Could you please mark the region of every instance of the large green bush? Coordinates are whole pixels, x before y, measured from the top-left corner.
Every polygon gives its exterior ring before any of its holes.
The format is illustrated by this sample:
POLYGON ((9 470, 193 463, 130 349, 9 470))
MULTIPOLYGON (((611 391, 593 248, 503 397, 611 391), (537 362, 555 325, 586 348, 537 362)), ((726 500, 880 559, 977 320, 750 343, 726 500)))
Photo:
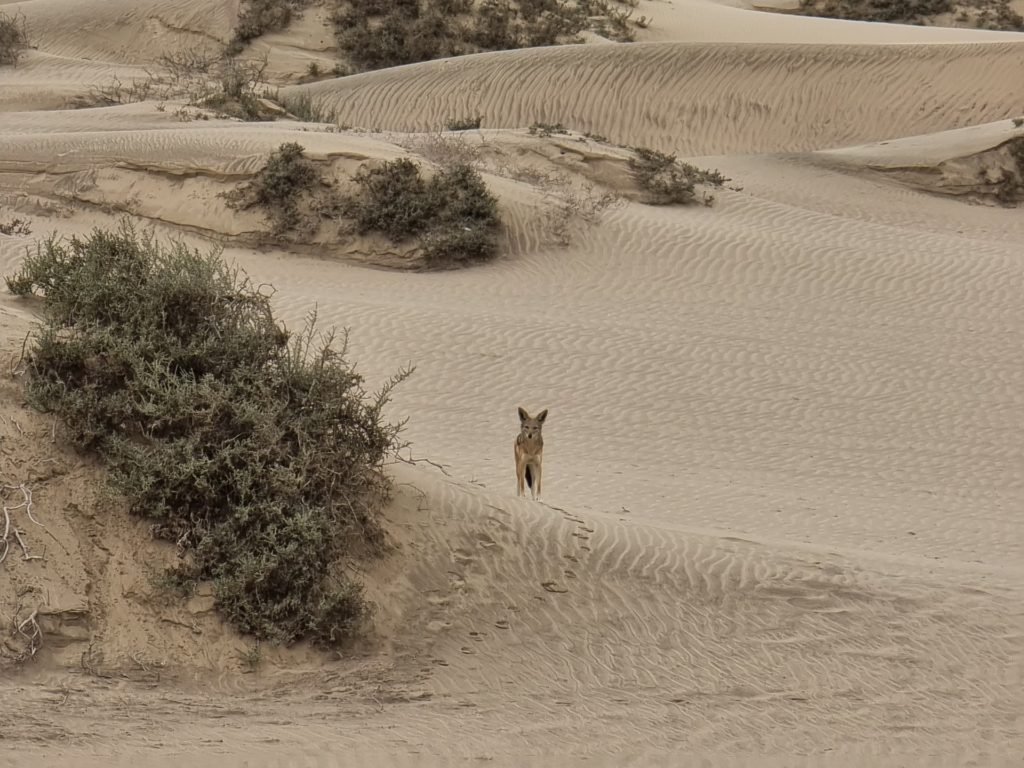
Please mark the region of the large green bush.
POLYGON ((347 553, 382 543, 374 512, 387 492, 380 464, 396 444, 398 426, 386 423, 381 413, 392 386, 407 373, 402 372, 371 397, 341 349, 331 348, 332 336, 317 334, 312 319, 303 331, 292 336, 273 318, 268 296, 214 253, 204 255, 177 242, 166 246, 124 224, 116 231, 97 230, 84 239, 47 239, 6 284, 16 295, 41 294, 45 317, 28 353, 27 399, 37 408, 60 415, 74 446, 97 452, 108 466, 112 486, 128 500, 132 512, 153 521, 155 535, 177 543, 185 555, 169 576, 180 585, 212 579, 218 608, 233 625, 260 638, 288 642, 303 638, 331 644, 356 632, 368 613, 360 588, 339 567, 347 553))

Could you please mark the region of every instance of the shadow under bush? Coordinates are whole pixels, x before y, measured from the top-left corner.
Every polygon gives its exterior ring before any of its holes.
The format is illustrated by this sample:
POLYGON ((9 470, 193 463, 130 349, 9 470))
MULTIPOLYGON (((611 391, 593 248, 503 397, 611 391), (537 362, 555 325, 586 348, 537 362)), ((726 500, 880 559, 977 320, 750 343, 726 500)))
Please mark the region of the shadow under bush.
POLYGON ((332 350, 332 334, 317 334, 313 317, 301 333, 291 335, 273 318, 268 297, 215 253, 204 255, 181 244, 162 245, 124 224, 115 232, 96 230, 84 239, 46 240, 6 284, 16 295, 42 294, 46 316, 27 356, 27 398, 34 407, 60 415, 75 446, 97 452, 108 466, 112 486, 126 497, 133 513, 153 520, 155 536, 177 543, 183 559, 169 576, 178 583, 212 578, 219 611, 239 630, 279 643, 305 639, 330 645, 356 632, 369 613, 359 586, 340 570, 345 557, 383 544, 375 513, 388 493, 380 464, 395 447, 400 426, 386 423, 381 413, 393 386, 410 373, 402 370, 371 397, 345 355, 345 345, 332 350))

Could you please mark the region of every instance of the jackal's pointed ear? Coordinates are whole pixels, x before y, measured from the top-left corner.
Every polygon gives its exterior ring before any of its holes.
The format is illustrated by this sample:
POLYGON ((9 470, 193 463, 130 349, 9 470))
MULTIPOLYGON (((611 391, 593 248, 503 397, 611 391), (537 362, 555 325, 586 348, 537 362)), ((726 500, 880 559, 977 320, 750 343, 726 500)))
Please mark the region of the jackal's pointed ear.
POLYGON ((528 413, 523 407, 518 407, 518 413, 520 421, 524 422, 530 418, 528 413))
POLYGON ((537 416, 537 421, 543 424, 548 414, 548 410, 544 408, 544 410, 540 412, 537 416))

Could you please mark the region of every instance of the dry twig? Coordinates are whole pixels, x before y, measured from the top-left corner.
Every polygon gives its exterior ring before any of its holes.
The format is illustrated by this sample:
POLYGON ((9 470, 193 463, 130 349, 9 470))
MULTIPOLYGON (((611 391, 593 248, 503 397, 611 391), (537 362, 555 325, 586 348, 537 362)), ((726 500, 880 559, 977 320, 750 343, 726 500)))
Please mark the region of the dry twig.
POLYGON ((46 528, 32 514, 33 503, 31 490, 23 483, 16 486, 10 485, 0 486, 0 491, 5 497, 8 491, 20 491, 23 498, 22 502, 16 505, 10 506, 5 503, 1 505, 4 518, 4 528, 3 533, 0 537, 0 564, 5 560, 10 548, 9 535, 13 534, 23 552, 23 560, 43 559, 42 555, 30 555, 27 545, 22 537, 22 532, 16 525, 12 525, 11 518, 11 512, 20 509, 24 509, 30 521, 40 527, 46 528))

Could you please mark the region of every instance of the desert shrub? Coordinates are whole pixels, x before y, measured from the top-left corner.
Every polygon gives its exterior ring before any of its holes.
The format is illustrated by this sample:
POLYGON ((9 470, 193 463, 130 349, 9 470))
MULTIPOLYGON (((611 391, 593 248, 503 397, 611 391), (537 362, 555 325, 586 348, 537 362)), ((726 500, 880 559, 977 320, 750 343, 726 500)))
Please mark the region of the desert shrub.
POLYGON ((190 106, 214 110, 223 116, 237 117, 249 121, 273 119, 272 113, 268 112, 259 100, 266 95, 264 76, 267 66, 267 56, 250 59, 212 53, 204 49, 189 49, 160 57, 158 61, 159 69, 142 78, 135 78, 129 84, 114 76, 109 83, 92 89, 92 98, 96 103, 105 104, 135 103, 155 98, 163 100, 185 99, 190 106))
POLYGON ((260 100, 260 89, 264 82, 264 76, 268 63, 266 55, 255 59, 244 59, 232 56, 224 57, 218 61, 213 70, 213 81, 202 81, 191 95, 190 101, 194 104, 216 110, 223 114, 241 118, 247 121, 258 121, 266 119, 260 100))
POLYGON ((446 167, 462 164, 474 167, 479 167, 481 160, 481 146, 469 142, 460 134, 438 133, 434 133, 415 135, 410 135, 399 142, 406 149, 429 160, 437 166, 446 167))
POLYGON ((309 4, 309 0, 245 0, 240 12, 234 35, 228 47, 229 53, 234 54, 240 53, 248 42, 268 32, 284 30, 304 7, 309 4))
POLYGON ((994 183, 988 182, 988 172, 985 168, 980 171, 980 176, 983 183, 991 183, 996 200, 1000 203, 1008 206, 1015 205, 1024 200, 1024 138, 1019 137, 1010 140, 1005 145, 1009 157, 1010 167, 1001 169, 994 183))
POLYGON ((371 70, 419 62, 441 57, 459 55, 465 52, 455 20, 450 16, 428 9, 421 13, 418 2, 392 4, 380 19, 375 16, 376 7, 368 9, 354 2, 349 10, 338 10, 332 15, 339 47, 353 65, 362 70, 371 70))
POLYGON ((433 212, 427 193, 427 184, 420 174, 419 166, 410 160, 402 158, 373 168, 361 168, 353 178, 360 189, 360 195, 350 198, 346 212, 353 217, 360 232, 379 231, 395 241, 423 233, 433 212))
POLYGON ((0 65, 16 65, 21 56, 29 46, 24 16, 20 14, 11 15, 0 10, 0 65))
POLYGON ((479 129, 482 123, 482 116, 471 116, 473 117, 455 118, 449 119, 446 123, 446 130, 451 131, 459 131, 479 129))
POLYGON ((338 119, 338 110, 330 106, 323 100, 318 100, 308 93, 298 93, 293 95, 280 96, 279 100, 280 104, 287 112, 296 117, 307 122, 330 123, 336 124, 338 119))
POLYGON ((962 24, 972 22, 977 28, 997 30, 1024 30, 1024 18, 1010 6, 1009 0, 801 0, 800 11, 807 15, 856 20, 921 24, 941 14, 955 14, 955 21, 962 24))
POLYGON ((467 28, 467 39, 480 50, 488 51, 517 49, 526 45, 522 22, 516 8, 507 0, 483 0, 473 24, 467 28))
POLYGON ((214 253, 204 255, 179 243, 164 245, 124 224, 115 231, 96 230, 85 239, 47 239, 6 284, 16 295, 42 294, 45 316, 27 355, 26 399, 36 408, 59 415, 74 446, 96 452, 108 466, 111 486, 125 497, 132 513, 152 520, 155 536, 177 543, 184 556, 165 580, 183 584, 212 579, 218 609, 232 625, 259 638, 288 643, 303 638, 329 644, 355 633, 369 612, 358 585, 344 574, 340 562, 354 551, 382 543, 374 513, 387 491, 380 464, 396 443, 398 427, 384 421, 381 413, 393 385, 407 374, 403 371, 371 397, 341 349, 332 348, 332 334, 318 335, 312 317, 302 332, 291 336, 273 317, 268 296, 214 253))
POLYGON ((26 236, 32 233, 31 227, 29 221, 20 217, 16 217, 7 221, 0 221, 0 233, 10 236, 26 236))
MULTIPOLYGON (((692 165, 678 161, 675 155, 665 154, 648 148, 634 148, 634 155, 629 161, 629 167, 634 180, 640 189, 646 193, 646 203, 656 205, 688 204, 697 201, 696 185, 720 187, 728 180, 718 172, 700 169, 692 165)), ((714 199, 704 195, 703 202, 709 204, 714 199)))
POLYGON ((298 227, 302 222, 301 204, 309 199, 318 189, 325 187, 326 183, 317 167, 305 156, 303 147, 296 142, 281 144, 278 149, 272 152, 266 164, 251 181, 236 190, 225 195, 229 206, 236 208, 247 208, 256 206, 263 210, 271 224, 271 233, 280 236, 298 227))
POLYGON ((618 9, 619 0, 483 0, 478 5, 469 0, 403 0, 389 3, 378 0, 344 0, 331 16, 340 52, 358 69, 369 70, 470 53, 552 45, 578 41, 577 34, 588 28, 617 40, 632 40, 630 10, 618 9))
POLYGON ((421 176, 419 166, 403 158, 371 168, 361 168, 354 178, 358 191, 347 199, 345 209, 360 232, 381 232, 395 242, 414 237, 421 237, 427 261, 434 267, 490 259, 496 252, 495 234, 499 226, 496 199, 491 195, 479 173, 469 164, 458 164, 440 171, 427 181, 421 176))
POLYGON ((538 122, 531 125, 528 130, 530 135, 545 137, 549 137, 553 135, 560 134, 564 135, 570 132, 560 123, 551 124, 538 122))

